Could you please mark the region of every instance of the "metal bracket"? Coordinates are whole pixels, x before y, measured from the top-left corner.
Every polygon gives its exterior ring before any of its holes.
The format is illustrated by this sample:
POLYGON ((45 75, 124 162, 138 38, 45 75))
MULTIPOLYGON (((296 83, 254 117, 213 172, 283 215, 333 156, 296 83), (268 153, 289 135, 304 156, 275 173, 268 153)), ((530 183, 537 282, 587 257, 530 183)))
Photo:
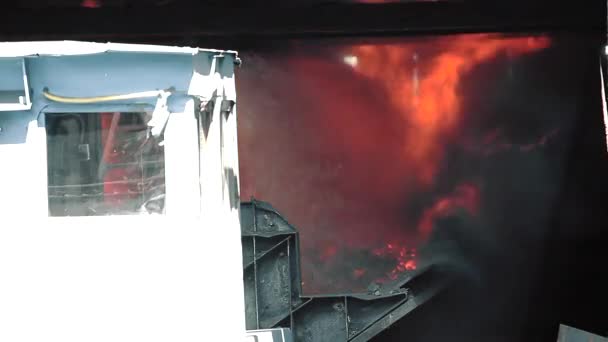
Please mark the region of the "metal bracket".
POLYGON ((153 137, 159 137, 163 133, 169 118, 170 114, 168 107, 168 98, 172 93, 168 91, 164 91, 160 93, 160 94, 158 99, 150 121, 149 120, 148 125, 151 129, 150 131, 153 137))

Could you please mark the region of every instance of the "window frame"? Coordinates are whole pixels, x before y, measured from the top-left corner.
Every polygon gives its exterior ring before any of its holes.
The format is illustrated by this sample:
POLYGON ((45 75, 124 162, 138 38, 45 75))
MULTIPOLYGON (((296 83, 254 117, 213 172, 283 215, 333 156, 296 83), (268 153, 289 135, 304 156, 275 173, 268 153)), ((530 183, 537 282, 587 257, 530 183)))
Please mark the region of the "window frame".
MULTIPOLYGON (((182 190, 184 186, 197 184, 197 194, 200 186, 199 171, 198 146, 189 146, 189 153, 183 153, 184 145, 198 140, 198 127, 192 107, 185 106, 183 113, 171 113, 165 131, 163 142, 164 150, 165 176, 165 196, 164 213, 160 216, 168 216, 173 217, 177 216, 198 217, 200 213, 200 193, 195 199, 193 195, 186 196, 182 190), (178 208, 167 209, 167 202, 177 203, 188 200, 192 205, 183 205, 178 208), (172 171, 182 169, 183 167, 194 168, 193 172, 197 174, 184 177, 183 173, 172 171), (167 167, 170 163, 177 164, 167 167)), ((63 104, 49 103, 41 109, 37 119, 44 132, 44 152, 46 158, 48 151, 47 138, 46 115, 75 113, 82 114, 90 113, 94 114, 110 112, 152 112, 155 105, 148 103, 99 104, 63 104)), ((48 190, 48 162, 45 162, 45 177, 48 190)), ((117 216, 142 216, 136 213, 125 213, 117 216)), ((48 192, 46 198, 47 208, 49 203, 48 192)), ((51 215, 49 207, 48 217, 58 217, 51 215)))

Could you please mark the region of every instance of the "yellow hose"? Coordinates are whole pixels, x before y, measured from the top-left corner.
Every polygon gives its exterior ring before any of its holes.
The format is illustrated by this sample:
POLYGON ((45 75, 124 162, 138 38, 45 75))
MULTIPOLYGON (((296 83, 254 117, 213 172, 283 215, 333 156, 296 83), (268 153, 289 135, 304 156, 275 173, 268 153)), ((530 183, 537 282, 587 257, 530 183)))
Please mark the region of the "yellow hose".
POLYGON ((86 104, 104 102, 126 100, 144 98, 158 97, 166 91, 161 90, 142 92, 125 94, 104 96, 90 97, 82 97, 78 98, 72 97, 65 97, 52 94, 46 89, 43 92, 44 97, 49 100, 62 103, 77 104, 86 104))

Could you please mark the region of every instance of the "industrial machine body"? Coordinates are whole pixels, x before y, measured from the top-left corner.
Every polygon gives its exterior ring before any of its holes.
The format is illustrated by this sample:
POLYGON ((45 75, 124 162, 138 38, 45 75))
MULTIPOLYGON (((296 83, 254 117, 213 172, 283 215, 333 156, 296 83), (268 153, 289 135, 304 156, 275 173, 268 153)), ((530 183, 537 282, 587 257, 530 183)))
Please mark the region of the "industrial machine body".
POLYGON ((0 208, 4 222, 0 231, 0 272, 3 276, 0 294, 0 340, 20 341, 49 340, 78 341, 177 340, 181 341, 242 340, 245 329, 239 216, 236 123, 236 99, 233 70, 239 59, 235 52, 172 47, 72 42, 0 43, 0 208), (222 264, 210 256, 222 252, 222 264), (217 295, 228 290, 233 296, 217 295), (222 289, 213 279, 222 280, 222 289))

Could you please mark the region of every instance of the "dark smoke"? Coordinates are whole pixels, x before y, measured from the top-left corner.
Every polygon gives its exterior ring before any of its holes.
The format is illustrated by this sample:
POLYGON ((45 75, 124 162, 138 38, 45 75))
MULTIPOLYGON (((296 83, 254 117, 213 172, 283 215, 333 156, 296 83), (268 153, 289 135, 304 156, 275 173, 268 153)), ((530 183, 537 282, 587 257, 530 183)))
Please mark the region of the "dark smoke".
MULTIPOLYGON (((337 247, 340 251, 382 247, 392 232, 403 227, 399 212, 400 199, 404 191, 403 180, 408 174, 398 165, 400 128, 398 116, 388 103, 382 91, 366 80, 355 76, 338 57, 334 60, 318 55, 303 55, 299 52, 290 55, 266 56, 244 55, 245 65, 239 74, 239 133, 240 145, 242 198, 247 200, 251 196, 270 202, 300 229, 305 289, 309 292, 333 287, 333 292, 352 291, 350 282, 338 283, 339 279, 325 277, 327 270, 313 259, 325 248, 337 247)), ((367 284, 359 284, 364 289, 367 284)))
MULTIPOLYGON (((428 167, 419 165, 408 157, 416 146, 403 146, 404 137, 419 129, 410 125, 392 98, 393 94, 380 83, 391 79, 391 70, 384 66, 385 77, 371 79, 357 73, 342 58, 356 43, 338 43, 334 46, 293 45, 292 49, 261 55, 244 55, 245 65, 239 74, 240 142, 242 198, 247 200, 251 196, 270 202, 301 230, 304 286, 306 292, 350 292, 366 287, 367 276, 350 279, 351 273, 388 273, 398 265, 377 266, 373 257, 357 257, 362 252, 384 247, 390 243, 410 249, 420 247, 432 227, 435 216, 444 216, 461 207, 475 211, 480 199, 458 194, 465 182, 476 194, 484 183, 476 173, 454 174, 447 163, 435 178, 435 184, 431 189, 419 186, 419 171, 428 167), (317 260, 328 250, 336 250, 331 260, 317 260)), ((425 70, 432 66, 434 56, 439 56, 445 48, 450 48, 451 40, 436 37, 438 44, 420 40, 404 41, 402 46, 427 59, 420 61, 422 83, 425 70)), ((483 158, 482 154, 459 149, 468 158, 483 158)), ((384 46, 400 48, 394 41, 388 41, 384 46)), ((505 59, 497 66, 502 69, 511 59, 505 59)), ((494 39, 489 44, 500 46, 500 39, 494 39)), ((466 130, 466 119, 460 131, 470 136, 466 130)), ((411 68, 413 64, 409 59, 404 67, 411 68)), ((485 38, 471 35, 472 40, 485 38)), ((466 44, 465 36, 457 39, 466 44)), ((480 83, 489 84, 487 77, 480 83)), ((457 165, 469 161, 457 160, 457 165)), ((449 137, 438 136, 447 142, 449 137)))
MULTIPOLYGON (((448 292, 393 329, 380 336, 379 341, 402 341, 405 335, 412 341, 555 341, 559 322, 604 334, 608 331, 601 313, 606 302, 605 281, 594 277, 594 262, 605 257, 605 233, 601 235, 606 219, 605 207, 595 192, 608 190, 605 174, 608 170, 605 156, 599 97, 599 77, 594 40, 569 36, 554 36, 551 49, 507 63, 499 59, 480 66, 468 76, 462 88, 466 95, 467 122, 459 140, 467 142, 462 146, 453 146, 444 163, 442 174, 451 174, 448 178, 473 177, 481 181, 482 199, 479 217, 473 218, 461 215, 437 224, 428 245, 422 249, 431 260, 445 263, 462 276, 448 292), (494 79, 490 88, 484 81, 494 79)), ((452 181, 445 179, 446 186, 452 181)))
MULTIPOLYGON (((242 199, 252 196, 273 203, 301 232, 304 289, 308 292, 329 293, 358 291, 395 267, 395 261, 372 252, 390 243, 418 249, 418 263, 438 263, 458 275, 457 285, 440 299, 412 319, 413 324, 392 331, 393 337, 408 335, 412 341, 475 340, 483 337, 492 341, 526 341, 524 333, 546 334, 560 317, 570 317, 557 303, 576 308, 572 300, 551 301, 551 291, 558 291, 560 277, 573 269, 555 270, 576 254, 569 245, 579 246, 591 228, 577 228, 579 222, 591 227, 588 217, 596 214, 591 208, 576 205, 584 196, 577 184, 591 184, 583 171, 591 162, 574 161, 572 149, 584 150, 583 122, 596 122, 588 117, 596 115, 601 124, 601 115, 593 101, 598 99, 599 84, 592 75, 597 68, 591 41, 569 36, 551 36, 551 46, 541 51, 515 57, 499 54, 468 71, 459 84, 461 121, 448 139, 432 187, 419 187, 411 171, 416 166, 402 160, 402 137, 408 130, 388 93, 374 81, 353 72, 342 60, 343 53, 358 42, 325 41, 303 45, 286 45, 276 52, 244 53, 245 62, 238 75, 239 101, 239 127, 242 199), (433 215, 428 237, 423 235, 418 224, 427 212, 433 215), (466 197, 456 190, 464 184, 475 189, 477 195, 466 197)), ((446 46, 449 38, 402 40, 421 56, 432 56, 446 46)), ((589 149, 602 152, 605 146, 590 145, 589 149)), ((590 131, 602 135, 601 129, 590 131)))

